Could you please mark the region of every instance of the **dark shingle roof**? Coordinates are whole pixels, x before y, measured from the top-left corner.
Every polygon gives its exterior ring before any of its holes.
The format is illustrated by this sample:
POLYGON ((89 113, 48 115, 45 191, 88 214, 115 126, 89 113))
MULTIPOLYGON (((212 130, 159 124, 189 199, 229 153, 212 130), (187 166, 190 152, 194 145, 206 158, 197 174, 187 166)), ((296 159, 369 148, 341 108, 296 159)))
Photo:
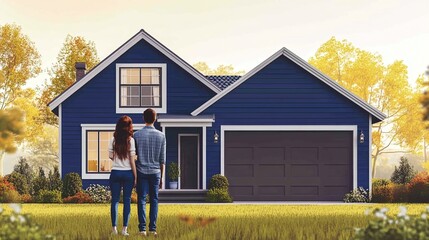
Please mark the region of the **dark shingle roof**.
POLYGON ((214 84, 222 90, 224 89, 239 79, 242 76, 233 75, 229 76, 225 75, 211 75, 209 76, 205 76, 208 80, 214 84))

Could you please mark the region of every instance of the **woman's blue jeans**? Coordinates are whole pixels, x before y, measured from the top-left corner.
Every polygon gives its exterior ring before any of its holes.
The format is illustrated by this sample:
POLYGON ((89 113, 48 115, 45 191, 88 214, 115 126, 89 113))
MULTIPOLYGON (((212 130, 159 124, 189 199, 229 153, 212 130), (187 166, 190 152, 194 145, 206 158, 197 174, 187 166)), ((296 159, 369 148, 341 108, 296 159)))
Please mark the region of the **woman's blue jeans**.
POLYGON ((118 204, 119 204, 121 188, 123 189, 123 202, 124 206, 123 211, 123 226, 128 226, 128 222, 130 217, 131 196, 134 183, 134 176, 131 170, 112 170, 110 176, 110 186, 112 199, 111 200, 111 215, 112 227, 117 226, 118 204))

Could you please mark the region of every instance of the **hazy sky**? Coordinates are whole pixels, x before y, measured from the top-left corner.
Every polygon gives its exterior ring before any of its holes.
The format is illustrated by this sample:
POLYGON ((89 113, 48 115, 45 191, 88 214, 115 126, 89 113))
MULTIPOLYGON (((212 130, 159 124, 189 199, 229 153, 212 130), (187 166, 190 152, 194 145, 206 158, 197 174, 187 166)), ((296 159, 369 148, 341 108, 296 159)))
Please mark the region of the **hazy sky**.
MULTIPOLYGON (((129 1, 97 0, 50 1, 46 0, 0 0, 0 25, 7 23, 15 23, 21 26, 24 33, 28 35, 34 42, 41 55, 44 69, 51 67, 67 35, 75 36, 79 35, 95 42, 101 60, 103 59, 142 28, 188 62, 192 64, 199 61, 205 61, 212 67, 222 64, 232 64, 236 69, 248 71, 282 47, 286 47, 307 61, 313 55, 319 46, 333 36, 339 39, 346 39, 359 48, 381 54, 386 64, 401 59, 409 68, 409 81, 414 81, 418 75, 424 72, 429 64, 429 0, 398 1, 394 0, 292 0, 215 0, 211 1, 197 0, 133 0, 129 1)), ((44 73, 33 79, 31 85, 38 85, 46 79, 48 74, 44 73)), ((6 174, 11 166, 5 166, 6 174)))

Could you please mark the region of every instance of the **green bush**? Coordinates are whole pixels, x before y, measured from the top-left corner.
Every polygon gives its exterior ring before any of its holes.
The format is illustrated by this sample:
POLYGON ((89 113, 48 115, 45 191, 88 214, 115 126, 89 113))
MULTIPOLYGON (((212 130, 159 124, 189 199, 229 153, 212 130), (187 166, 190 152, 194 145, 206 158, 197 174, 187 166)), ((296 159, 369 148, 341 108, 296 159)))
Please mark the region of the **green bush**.
POLYGON ((42 190, 37 197, 37 201, 41 203, 62 203, 61 194, 61 192, 57 190, 51 190, 53 191, 47 190, 42 190))
POLYGON ((82 191, 82 181, 80 175, 77 173, 72 172, 65 175, 63 180, 62 197, 65 198, 70 196, 74 196, 77 193, 81 191, 82 191))
POLYGON ((40 167, 39 169, 39 173, 37 177, 33 179, 32 185, 33 187, 33 194, 34 196, 38 196, 42 190, 48 190, 49 188, 49 184, 48 180, 45 175, 43 168, 40 167))
POLYGON ((358 188, 353 190, 349 193, 345 194, 343 201, 347 203, 356 202, 362 202, 364 203, 369 202, 369 196, 368 191, 361 187, 358 188))
POLYGON ((97 184, 90 184, 90 185, 85 191, 86 194, 88 194, 94 203, 109 203, 111 198, 111 195, 109 187, 97 184))
POLYGON ((213 175, 210 181, 209 185, 209 189, 225 189, 227 190, 229 186, 229 183, 226 177, 220 174, 215 174, 217 175, 213 175))
POLYGON ((388 209, 386 208, 378 209, 378 208, 373 211, 373 215, 367 226, 364 228, 355 228, 354 240, 378 239, 395 240, 400 240, 429 239, 429 220, 428 222, 429 209, 416 216, 411 216, 407 215, 407 209, 401 205, 399 213, 397 216, 387 215, 388 209))
POLYGON ((378 203, 389 203, 393 201, 393 189, 394 185, 392 184, 388 184, 386 185, 379 185, 375 187, 373 187, 372 191, 372 195, 371 202, 378 203))
POLYGON ((385 186, 391 184, 391 181, 388 179, 375 179, 375 177, 372 181, 372 186, 373 188, 381 186, 385 186))
POLYGON ((177 164, 178 163, 172 162, 168 164, 167 170, 167 174, 170 180, 171 181, 175 182, 179 179, 177 178, 181 175, 180 174, 179 168, 177 164))
POLYGON ((392 195, 393 197, 392 202, 397 203, 405 203, 409 201, 408 198, 408 189, 406 185, 398 184, 394 184, 393 187, 392 195))
POLYGON ((215 203, 230 203, 232 202, 232 198, 229 195, 228 190, 224 189, 215 188, 213 189, 208 190, 207 195, 206 201, 208 202, 215 203))
POLYGON ((21 201, 21 197, 17 191, 15 190, 8 190, 4 192, 3 192, 0 197, 0 203, 20 203, 21 201))
POLYGON ((407 184, 408 190, 408 200, 413 203, 422 203, 429 202, 429 176, 426 172, 422 172, 418 174, 409 182, 408 186, 407 184))
POLYGON ((30 190, 30 189, 26 181, 24 176, 21 174, 16 172, 12 172, 12 173, 6 176, 7 181, 13 184, 15 188, 18 192, 20 194, 29 194, 30 190))
POLYGON ((398 184, 406 184, 410 182, 414 177, 416 175, 416 171, 414 170, 413 166, 410 165, 407 158, 405 157, 401 157, 399 167, 395 166, 395 170, 392 174, 391 179, 392 182, 398 184))
POLYGON ((13 211, 9 214, 6 214, 0 206, 0 239, 55 239, 55 236, 46 234, 39 225, 35 224, 32 219, 30 215, 26 214, 20 214, 21 206, 18 204, 9 204, 13 211))

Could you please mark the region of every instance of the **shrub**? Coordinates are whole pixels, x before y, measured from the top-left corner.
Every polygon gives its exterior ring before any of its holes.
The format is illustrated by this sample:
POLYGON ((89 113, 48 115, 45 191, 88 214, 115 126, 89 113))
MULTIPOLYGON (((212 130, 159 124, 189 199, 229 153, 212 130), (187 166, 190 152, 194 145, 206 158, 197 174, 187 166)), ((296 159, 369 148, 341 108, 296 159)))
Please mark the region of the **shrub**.
POLYGON ((403 203, 408 202, 408 189, 406 185, 401 185, 403 184, 397 185, 399 184, 394 184, 393 187, 393 193, 392 191, 393 198, 392 202, 397 203, 403 203))
POLYGON ((33 200, 31 195, 29 194, 25 194, 21 195, 21 202, 26 203, 31 203, 33 200))
POLYGON ((28 194, 30 193, 30 189, 26 181, 24 176, 21 174, 16 172, 12 172, 12 173, 8 175, 5 177, 8 182, 12 183, 19 194, 28 194))
POLYGON ((32 194, 32 184, 34 177, 34 173, 32 169, 25 158, 24 157, 20 157, 19 163, 15 165, 14 168, 13 172, 15 172, 20 174, 25 177, 24 178, 29 188, 29 193, 32 194))
POLYGON ((373 188, 381 186, 385 186, 391 184, 391 181, 387 179, 373 179, 372 184, 372 186, 373 188))
POLYGON ((79 174, 77 173, 72 172, 65 175, 63 180, 62 197, 65 198, 70 196, 74 196, 77 193, 81 191, 82 191, 82 181, 79 174))
POLYGON ((416 174, 416 173, 413 168, 409 163, 407 158, 405 157, 401 157, 399 167, 395 166, 395 170, 392 174, 391 179, 392 182, 398 184, 406 184, 410 182, 416 174))
POLYGON ((232 202, 232 198, 229 195, 228 190, 224 189, 216 188, 214 188, 209 190, 208 189, 206 201, 209 202, 216 203, 230 203, 232 202))
POLYGON ((179 168, 177 163, 173 162, 172 162, 168 165, 167 170, 167 174, 170 180, 174 182, 176 182, 177 181, 180 174, 179 168))
POLYGON ((228 181, 226 177, 220 174, 215 174, 217 175, 213 175, 210 181, 209 185, 209 189, 216 189, 214 188, 221 189, 228 189, 229 185, 228 181))
POLYGON ((62 183, 59 171, 58 166, 55 166, 54 169, 53 174, 50 170, 48 177, 49 186, 49 190, 54 190, 61 191, 62 189, 62 183))
POLYGON ((375 187, 373 187, 372 191, 372 195, 371 202, 380 203, 389 203, 393 201, 393 189, 394 185, 392 184, 388 184, 386 185, 379 185, 375 187))
POLYGON ((31 216, 27 214, 20 214, 21 206, 18 204, 10 204, 13 211, 9 214, 6 214, 0 206, 0 239, 55 239, 55 236, 49 235, 44 232, 41 227, 33 222, 31 216))
POLYGON ((90 196, 86 193, 82 192, 77 192, 76 195, 65 198, 63 200, 64 203, 91 203, 93 202, 90 196))
POLYGON ((349 193, 345 194, 343 201, 347 203, 356 202, 362 202, 364 203, 369 202, 369 196, 368 191, 361 187, 358 188, 353 190, 349 193))
POLYGON ((39 173, 37 177, 33 179, 32 185, 33 187, 33 194, 37 197, 42 190, 47 190, 49 189, 48 180, 45 176, 45 174, 43 168, 40 167, 39 169, 39 173))
POLYGON ((47 190, 41 190, 38 196, 37 197, 38 202, 43 203, 62 203, 61 194, 61 192, 56 190, 51 190, 53 191, 47 190))
POLYGON ((134 190, 136 189, 133 189, 131 197, 131 203, 137 203, 138 196, 136 191, 134 190))
POLYGON ((12 183, 10 183, 7 179, 0 176, 0 197, 3 195, 1 194, 9 190, 16 190, 12 183))
POLYGON ((109 203, 111 198, 111 195, 109 187, 97 184, 90 184, 90 186, 85 190, 85 194, 86 193, 90 196, 94 203, 109 203))
POLYGON ((0 202, 7 203, 20 203, 21 201, 21 197, 17 191, 15 190, 8 190, 4 192, 3 192, 1 197, 0 198, 0 202))
POLYGON ((355 233, 352 239, 358 240, 375 239, 399 239, 403 240, 424 239, 429 239, 429 220, 428 222, 429 209, 416 216, 408 216, 406 207, 401 206, 398 216, 393 216, 387 215, 388 208, 374 209, 372 218, 373 218, 365 228, 355 228, 355 233))
POLYGON ((418 174, 409 182, 408 187, 408 193, 409 201, 415 203, 429 202, 429 176, 427 172, 422 172, 418 174))

